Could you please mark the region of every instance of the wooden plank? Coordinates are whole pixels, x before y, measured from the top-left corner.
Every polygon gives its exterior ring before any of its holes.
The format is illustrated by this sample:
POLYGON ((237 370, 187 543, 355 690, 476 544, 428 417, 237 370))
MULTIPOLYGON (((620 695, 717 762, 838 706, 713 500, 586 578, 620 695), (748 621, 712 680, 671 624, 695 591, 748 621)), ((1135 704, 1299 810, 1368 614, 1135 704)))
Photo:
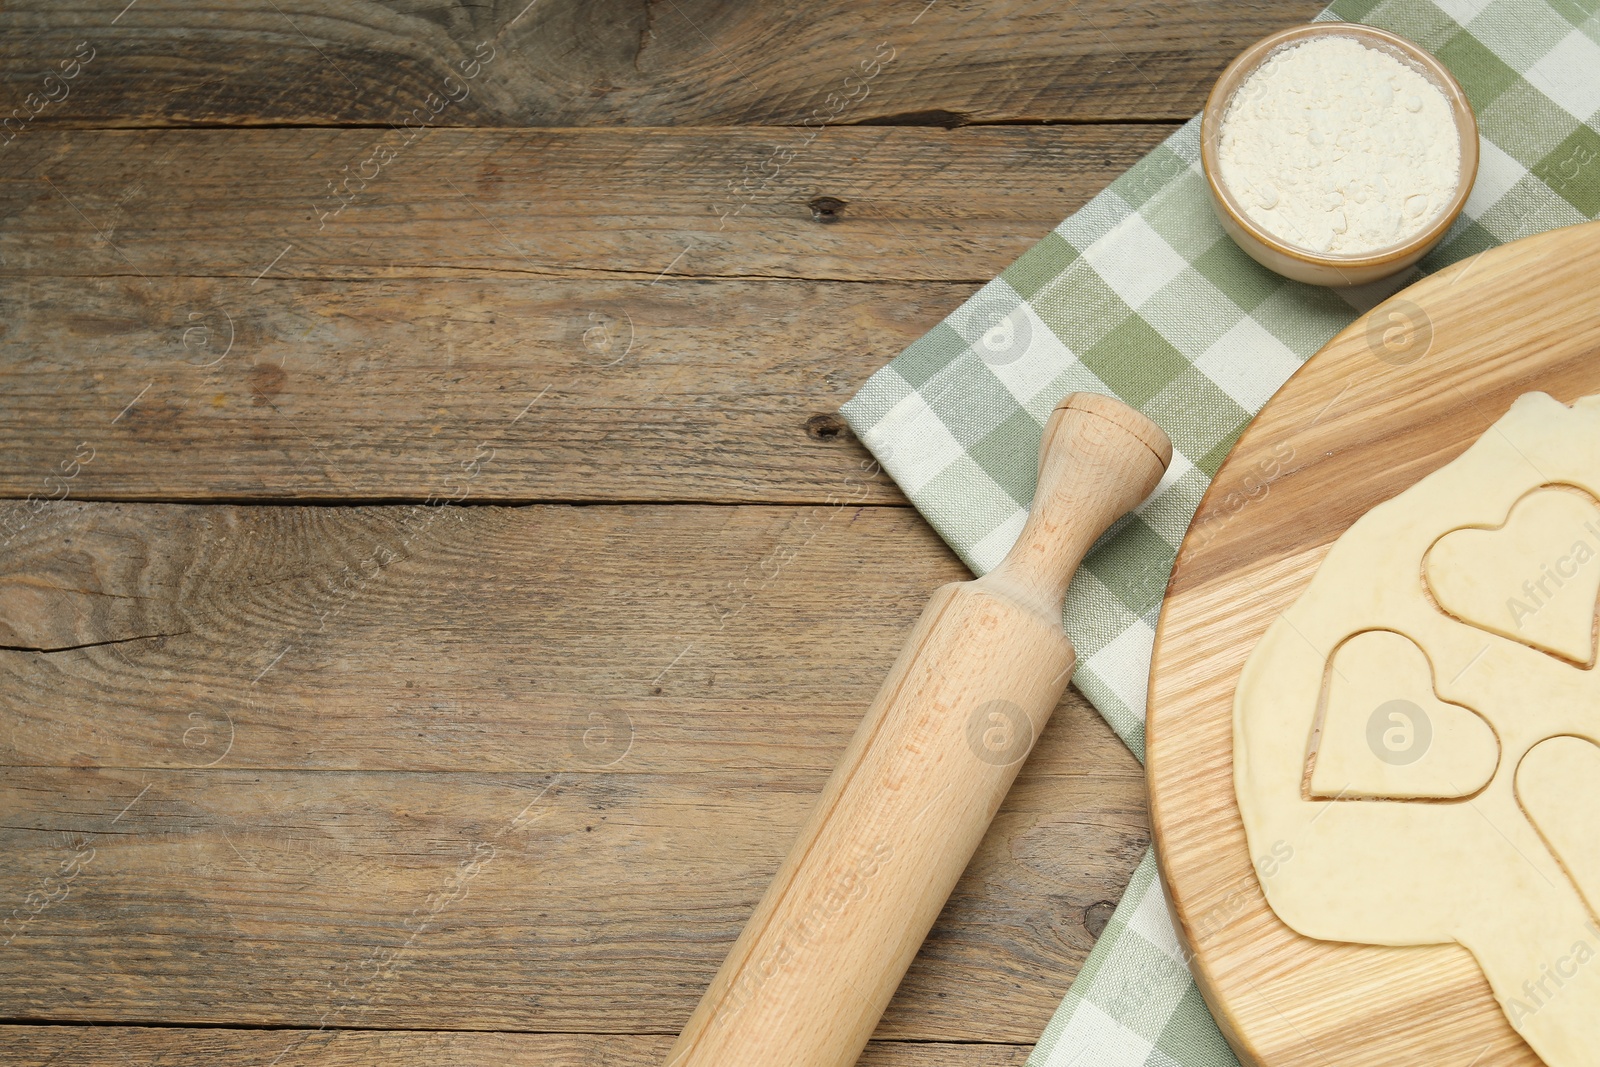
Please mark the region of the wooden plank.
POLYGON ((120 0, 71 6, 44 0, 8 4, 0 28, 0 65, 15 72, 9 85, 18 121, 107 125, 400 123, 406 120, 481 126, 796 124, 804 122, 1075 122, 1187 118, 1199 109, 1211 81, 1248 41, 1316 14, 1320 3, 1243 0, 1203 4, 1125 0, 1064 7, 1047 3, 897 5, 892 11, 864 0, 822 0, 780 9, 707 0, 596 6, 576 0, 401 6, 355 0, 332 11, 314 0, 239 0, 198 20, 183 0, 120 0))
MULTIPOLYGON (((88 646, 60 652, 0 652, 9 764, 0 779, 0 894, 10 945, 0 951, 0 1018, 253 1025, 675 1033, 761 893, 933 584, 961 576, 961 568, 917 518, 901 508, 465 508, 414 516, 410 508, 252 508, 68 503, 9 548, 0 594, 9 647, 88 646), (377 571, 361 563, 382 547, 400 557, 377 571)), ((1059 710, 887 1016, 882 1037, 1031 1043, 1055 1006, 1146 843, 1141 769, 1079 696, 1059 710)))
POLYGON ((869 375, 965 298, 972 286, 940 284, 862 287, 805 282, 724 282, 707 285, 488 279, 438 281, 266 282, 122 278, 29 281, 0 287, 0 396, 0 495, 18 498, 316 501, 463 499, 479 502, 662 500, 902 503, 903 498, 835 412, 869 375))
MULTIPOLYGON (((8 1019, 354 1028, 672 1032, 682 1024, 773 873, 820 788, 822 773, 774 767, 740 771, 683 765, 674 773, 616 770, 560 774, 10 768, 0 775, 0 846, 9 858, 0 880, 8 943, 0 960, 0 1009, 8 1019)), ((1117 896, 1146 841, 1139 778, 1120 774, 1030 775, 1013 790, 878 1029, 884 1039, 1029 1042, 1044 1025, 1093 942, 1083 924, 1088 908, 1117 896)))
MULTIPOLYGON (((98 1065, 157 1064, 161 1067, 212 1067, 218 1063, 266 1065, 295 1042, 292 1053, 277 1062, 280 1067, 365 1067, 376 1062, 397 1067, 481 1067, 485 1064, 518 1067, 659 1067, 669 1048, 671 1037, 561 1034, 324 1031, 309 1035, 279 1031, 120 1027, 0 1026, 0 1052, 13 1067, 44 1067, 65 1062, 92 1067, 98 1065)), ((1029 1046, 973 1043, 873 1042, 859 1062, 860 1067, 1023 1067, 1030 1050, 1029 1046)))
MULTIPOLYGON (((629 773, 668 774, 683 769, 780 767, 825 776, 876 691, 932 589, 969 574, 918 516, 906 509, 838 507, 330 508, 91 504, 64 502, 11 538, 0 563, 0 689, 10 728, 0 735, 0 765, 102 767, 564 772, 606 765, 626 751, 629 773)), ((1137 776, 1115 736, 1041 742, 1030 767, 1039 774, 1087 774, 1115 765, 1137 776)))
POLYGON ((0 276, 165 275, 233 278, 230 303, 244 306, 269 280, 281 278, 411 278, 493 273, 527 283, 546 276, 665 284, 685 278, 790 278, 855 281, 956 280, 984 283, 1171 132, 1171 125, 1007 127, 948 131, 909 128, 645 130, 436 130, 417 135, 384 129, 35 131, 0 156, 0 276))

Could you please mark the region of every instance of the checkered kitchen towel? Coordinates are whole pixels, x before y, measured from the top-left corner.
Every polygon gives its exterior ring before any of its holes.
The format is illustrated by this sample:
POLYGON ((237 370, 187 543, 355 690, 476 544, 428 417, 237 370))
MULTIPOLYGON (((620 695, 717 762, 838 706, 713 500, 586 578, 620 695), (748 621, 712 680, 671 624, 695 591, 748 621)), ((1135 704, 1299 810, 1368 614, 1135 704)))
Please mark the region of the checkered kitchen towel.
MULTIPOLYGON (((1464 214, 1437 250, 1408 276, 1349 292, 1290 283, 1253 263, 1225 236, 1212 215, 1199 162, 1198 120, 1192 120, 877 374, 842 409, 851 426, 936 529, 977 574, 995 566, 1018 534, 1034 487, 1036 451, 1044 420, 1061 396, 1078 389, 1112 394, 1143 410, 1167 431, 1176 447, 1171 469, 1151 499, 1104 537, 1082 566, 1067 599, 1066 620, 1081 657, 1075 681, 1137 755, 1143 758, 1146 687, 1154 625, 1171 561, 1205 487, 1248 420, 1297 367, 1357 315, 1418 276, 1505 241, 1600 215, 1600 0, 1338 0, 1318 18, 1361 21, 1396 32, 1438 55, 1464 85, 1479 120, 1480 173, 1464 214)), ((1031 1067, 1212 1067, 1235 1064, 1192 982, 1166 912, 1152 856, 1146 855, 1107 928, 1028 1061, 1031 1067)))

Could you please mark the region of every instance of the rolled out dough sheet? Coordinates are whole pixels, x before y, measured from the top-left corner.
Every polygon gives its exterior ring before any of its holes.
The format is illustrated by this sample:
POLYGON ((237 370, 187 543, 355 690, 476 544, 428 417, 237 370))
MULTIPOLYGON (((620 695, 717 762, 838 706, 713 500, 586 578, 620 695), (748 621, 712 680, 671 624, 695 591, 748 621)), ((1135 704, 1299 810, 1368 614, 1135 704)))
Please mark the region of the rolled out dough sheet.
POLYGON ((1290 846, 1293 858, 1261 879, 1268 903, 1291 929, 1319 939, 1396 946, 1460 943, 1476 957, 1509 1020, 1550 1067, 1600 1067, 1600 757, 1600 672, 1594 671, 1596 598, 1600 590, 1600 397, 1583 398, 1569 407, 1542 393, 1525 394, 1462 456, 1362 517, 1333 545, 1301 597, 1270 626, 1247 660, 1234 700, 1235 786, 1253 856, 1290 846))

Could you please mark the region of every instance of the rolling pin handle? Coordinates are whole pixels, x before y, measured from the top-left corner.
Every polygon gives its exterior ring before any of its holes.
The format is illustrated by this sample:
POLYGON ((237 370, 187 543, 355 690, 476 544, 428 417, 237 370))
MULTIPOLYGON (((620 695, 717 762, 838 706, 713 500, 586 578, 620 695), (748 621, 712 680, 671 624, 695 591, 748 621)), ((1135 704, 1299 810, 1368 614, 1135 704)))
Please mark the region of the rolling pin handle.
POLYGON ((1113 398, 1091 393, 1073 393, 1064 398, 1051 414, 1041 437, 1038 481, 1025 526, 1003 561, 981 581, 987 586, 1000 589, 1048 615, 1059 615, 1071 577, 1101 532, 1151 493, 1169 465, 1173 448, 1165 433, 1143 414, 1113 398))

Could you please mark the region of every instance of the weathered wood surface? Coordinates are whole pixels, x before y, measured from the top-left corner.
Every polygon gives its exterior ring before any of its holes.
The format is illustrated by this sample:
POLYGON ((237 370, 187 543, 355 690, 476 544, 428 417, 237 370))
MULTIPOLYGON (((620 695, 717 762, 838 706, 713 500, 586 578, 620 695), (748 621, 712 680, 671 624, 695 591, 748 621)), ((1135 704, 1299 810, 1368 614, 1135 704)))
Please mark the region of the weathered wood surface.
POLYGON ((870 288, 804 282, 675 284, 486 279, 341 282, 229 282, 123 277, 15 282, 0 287, 0 388, 27 417, 0 420, 0 494, 17 498, 329 501, 459 499, 494 501, 904 502, 835 412, 863 379, 966 297, 972 286, 935 283, 870 288))
MULTIPOLYGON (((65 503, 15 540, 0 579, 0 615, 9 627, 0 656, 0 698, 10 715, 0 798, 1 901, 11 901, 0 1001, 7 1018, 263 1025, 668 1033, 681 1024, 772 874, 931 587, 963 571, 911 511, 879 508, 375 508, 285 509, 65 503)), ((1029 1043, 1038 1033, 1091 944, 1089 908, 1115 897, 1146 843, 1141 770, 1090 708, 1074 696, 1057 714, 885 1019, 880 1037, 1029 1043)))
POLYGON ((450 125, 616 126, 844 123, 1083 122, 1187 118, 1200 109, 1210 81, 1252 39, 1316 14, 1316 0, 1229 0, 1223 3, 1117 0, 1093 4, 914 2, 885 5, 863 0, 828 0, 779 8, 723 0, 502 1, 470 6, 354 0, 332 7, 318 0, 241 0, 197 10, 183 0, 96 0, 80 3, 26 0, 7 5, 0 27, 0 59, 20 112, 32 92, 44 103, 33 121, 103 125, 206 124, 400 124, 408 118, 450 125), (44 77, 79 53, 86 41, 92 57, 71 82, 45 84, 44 77))
POLYGON ((1169 124, 936 130, 911 128, 614 130, 209 130, 27 131, 0 154, 0 277, 161 276, 228 277, 234 305, 244 304, 268 281, 284 278, 410 278, 496 273, 526 283, 546 277, 667 283, 698 278, 790 278, 858 282, 987 280, 1173 131, 1169 124))
MULTIPOLYGON (((64 1063, 155 1065, 159 1067, 214 1067, 218 1064, 268 1065, 287 1048, 293 1050, 276 1062, 282 1067, 463 1067, 659 1067, 667 1052, 671 1037, 585 1034, 566 1035, 494 1033, 322 1031, 308 1036, 293 1032, 219 1029, 12 1026, 0 1028, 0 1053, 10 1067, 50 1067, 64 1063)), ((962 1043, 873 1042, 859 1062, 861 1067, 1024 1067, 1029 1049, 1013 1045, 962 1043)))
POLYGON ((756 131, 441 131, 420 139, 385 180, 331 219, 322 174, 371 157, 373 131, 134 131, 31 134, 49 167, 0 181, 0 348, 0 387, 29 418, 0 421, 0 493, 102 499, 383 500, 453 493, 481 444, 495 451, 471 482, 473 500, 904 501, 833 413, 861 382, 1160 138, 1162 126, 1103 129, 836 130, 732 200, 723 176, 771 155, 770 137, 756 131), (60 466, 83 444, 94 453, 63 489, 60 466), (836 199, 826 215, 809 206, 824 191, 836 199))
MULTIPOLYGON (((820 789, 823 773, 768 766, 755 770, 536 774, 10 769, 0 776, 6 864, 0 894, 11 902, 0 1001, 11 1019, 357 1028, 666 1033, 681 1026, 760 895, 820 789)), ((935 926, 878 1030, 880 1038, 1028 1043, 1035 1040, 1093 942, 1084 925, 1086 908, 1117 896, 1145 843, 1139 778, 1094 773, 1021 778, 935 926)), ((1090 713, 1081 711, 1063 732, 1084 731, 1090 713)))
MULTIPOLYGON (((907 3, 819 0, 802 5, 497 0, 489 4, 229 0, 200 10, 179 0, 25 0, 0 10, 0 846, 0 1060, 28 1064, 656 1064, 744 921, 933 586, 965 574, 833 414, 863 380, 1198 109, 1213 76, 1247 40, 1313 14, 1318 3, 907 3), (410 509, 440 497, 488 506, 549 501, 604 505, 410 509)), ((1075 692, 1057 713, 861 1062, 872 1065, 1019 1066, 1083 960, 1147 841, 1141 768, 1075 692)))
MULTIPOLYGON (((910 509, 852 507, 420 507, 306 508, 67 503, 53 504, 13 536, 0 557, 0 698, 9 727, 0 736, 0 766, 558 772, 595 766, 579 746, 593 712, 631 717, 637 746, 625 768, 638 773, 785 768, 824 775, 867 706, 932 589, 970 575, 910 509)), ((1041 774, 1083 773, 1100 763, 1138 774, 1109 732, 1084 753, 1040 749, 1029 768, 1041 774)))

